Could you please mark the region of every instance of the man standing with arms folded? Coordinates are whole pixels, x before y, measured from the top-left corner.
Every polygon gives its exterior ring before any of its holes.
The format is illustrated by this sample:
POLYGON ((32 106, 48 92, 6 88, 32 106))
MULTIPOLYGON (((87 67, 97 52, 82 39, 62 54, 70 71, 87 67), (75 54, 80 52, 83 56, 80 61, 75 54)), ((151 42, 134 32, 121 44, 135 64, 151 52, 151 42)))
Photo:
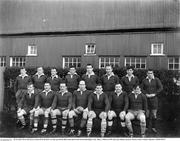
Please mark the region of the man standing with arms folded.
POLYGON ((123 90, 127 92, 127 94, 130 94, 132 92, 133 88, 135 85, 139 85, 139 81, 137 77, 133 75, 135 74, 133 74, 134 68, 132 66, 128 66, 130 67, 127 67, 127 72, 126 70, 127 74, 126 75, 122 77, 121 82, 123 90))
POLYGON ((51 91, 52 90, 56 92, 59 91, 59 87, 61 82, 62 82, 62 79, 57 75, 57 71, 56 68, 52 68, 51 71, 51 76, 47 78, 47 82, 50 83, 51 87, 51 91))
POLYGON ((80 76, 76 73, 76 71, 75 67, 71 66, 73 67, 70 67, 68 74, 65 76, 65 80, 67 87, 68 91, 72 93, 72 95, 74 91, 78 89, 78 84, 80 80, 80 76))
POLYGON ((163 90, 163 87, 161 81, 160 82, 159 78, 155 77, 154 74, 153 70, 149 69, 147 72, 147 76, 142 82, 141 86, 143 94, 145 94, 147 98, 148 104, 148 109, 149 119, 147 119, 147 128, 148 126, 151 118, 152 122, 151 122, 152 124, 152 131, 155 133, 157 133, 156 126, 157 115, 158 103, 158 99, 157 95, 163 90))
POLYGON ((16 101, 17 105, 18 105, 22 98, 24 94, 24 92, 25 94, 27 90, 27 86, 31 81, 31 77, 27 75, 26 69, 25 68, 21 68, 20 71, 20 75, 19 75, 16 77, 14 89, 16 94, 15 93, 16 99, 16 101))
POLYGON ((119 77, 113 73, 113 69, 111 65, 107 65, 109 66, 106 66, 106 74, 104 74, 101 78, 101 82, 103 89, 104 93, 106 93, 108 97, 109 98, 111 94, 111 93, 115 91, 115 85, 119 83, 119 77))
POLYGON ((87 64, 86 68, 87 70, 86 74, 83 74, 82 79, 83 80, 85 81, 86 85, 86 89, 92 91, 93 92, 94 91, 96 86, 99 82, 99 77, 95 74, 93 70, 93 66, 91 64, 87 64))
POLYGON ((69 92, 68 92, 67 88, 66 83, 62 83, 64 82, 60 83, 60 91, 56 93, 55 100, 54 99, 51 114, 52 121, 53 127, 53 131, 52 129, 51 133, 55 133, 57 128, 57 115, 62 116, 62 125, 61 129, 62 135, 64 135, 67 122, 68 115, 70 110, 71 110, 72 104, 72 94, 69 92))
POLYGON ((32 81, 33 83, 35 88, 39 90, 39 92, 42 92, 44 88, 44 85, 47 79, 47 77, 44 73, 44 71, 42 67, 38 67, 37 70, 37 72, 34 76, 33 74, 32 81))
POLYGON ((86 88, 85 81, 81 80, 79 83, 79 87, 75 92, 74 90, 73 99, 73 104, 72 109, 69 113, 69 121, 71 130, 70 133, 74 133, 74 117, 76 117, 82 115, 82 120, 81 118, 80 126, 77 133, 77 136, 81 136, 82 132, 82 129, 85 127, 88 116, 88 100, 89 96, 91 93, 90 91, 86 90, 86 88))

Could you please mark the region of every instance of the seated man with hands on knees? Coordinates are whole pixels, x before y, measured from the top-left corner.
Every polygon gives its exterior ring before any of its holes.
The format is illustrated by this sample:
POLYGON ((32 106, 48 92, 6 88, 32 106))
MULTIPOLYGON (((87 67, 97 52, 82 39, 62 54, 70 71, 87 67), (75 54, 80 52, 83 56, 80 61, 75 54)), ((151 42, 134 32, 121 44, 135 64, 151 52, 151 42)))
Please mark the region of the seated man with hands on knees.
POLYGON ((22 123, 21 129, 24 129, 26 125, 25 119, 24 116, 25 115, 29 114, 30 116, 30 121, 29 126, 31 130, 33 122, 34 117, 34 113, 37 109, 38 105, 38 91, 34 89, 34 87, 32 83, 29 83, 27 86, 27 92, 25 92, 21 100, 18 105, 18 109, 17 114, 19 121, 20 119, 21 125, 22 123))
POLYGON ((47 131, 48 124, 49 118, 49 114, 51 113, 52 109, 52 105, 55 98, 55 94, 54 91, 51 90, 51 86, 49 82, 48 84, 47 81, 44 85, 44 90, 40 93, 39 94, 38 98, 39 106, 38 110, 35 111, 34 116, 34 127, 31 132, 32 133, 37 132, 38 128, 38 124, 39 118, 40 115, 44 115, 43 128, 41 131, 41 134, 45 134, 47 131))
POLYGON ((125 132, 126 134, 125 129, 125 118, 126 112, 128 108, 129 101, 128 100, 128 96, 126 92, 124 91, 122 91, 122 87, 121 84, 116 84, 115 86, 115 90, 111 95, 109 98, 110 106, 111 108, 109 112, 108 113, 108 130, 107 135, 110 135, 112 132, 113 118, 116 117, 120 118, 121 125, 123 132, 123 133, 126 137, 125 132))
POLYGON ((128 112, 125 117, 125 119, 126 125, 129 131, 129 136, 132 137, 133 137, 133 130, 131 120, 134 120, 136 117, 139 121, 140 119, 141 135, 143 137, 145 137, 146 125, 146 121, 147 105, 147 99, 145 95, 141 92, 141 87, 140 89, 139 85, 135 85, 137 86, 134 86, 132 93, 128 95, 129 101, 129 105, 128 112))
POLYGON ((73 97, 73 104, 72 109, 69 113, 69 122, 71 130, 70 131, 70 135, 74 135, 75 130, 74 129, 74 117, 76 117, 82 115, 82 120, 81 118, 80 126, 77 133, 77 136, 81 136, 82 132, 82 129, 85 127, 88 116, 88 107, 87 109, 88 103, 88 99, 91 92, 90 91, 86 89, 86 85, 84 80, 81 80, 79 83, 79 87, 75 92, 74 90, 73 97))
POLYGON ((87 130, 87 136, 89 137, 91 134, 92 130, 93 120, 94 118, 99 117, 101 120, 101 137, 104 137, 105 136, 107 123, 106 120, 107 118, 107 114, 109 110, 109 100, 107 94, 106 95, 103 91, 102 86, 101 84, 98 84, 95 89, 95 90, 89 97, 88 105, 88 109, 89 113, 88 113, 87 130))
POLYGON ((62 120, 61 131, 63 136, 65 134, 65 130, 67 122, 69 112, 72 106, 72 93, 68 92, 67 87, 65 82, 63 83, 64 82, 60 83, 60 91, 55 94, 55 100, 53 102, 53 106, 52 104, 53 110, 51 112, 52 123, 53 125, 53 131, 52 129, 51 133, 55 133, 57 129, 57 115, 62 116, 62 120))

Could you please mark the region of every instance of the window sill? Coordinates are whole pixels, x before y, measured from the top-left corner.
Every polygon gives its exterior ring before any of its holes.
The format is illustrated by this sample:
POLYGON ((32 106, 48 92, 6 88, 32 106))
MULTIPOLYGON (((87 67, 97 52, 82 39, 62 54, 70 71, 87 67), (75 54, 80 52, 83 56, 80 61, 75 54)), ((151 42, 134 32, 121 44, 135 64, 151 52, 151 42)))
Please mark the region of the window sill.
POLYGON ((150 54, 150 56, 165 56, 165 54, 150 54))
POLYGON ((92 54, 94 53, 90 54, 84 54, 84 56, 96 56, 96 54, 92 54))
POLYGON ((37 56, 37 54, 26 54, 26 56, 37 56))

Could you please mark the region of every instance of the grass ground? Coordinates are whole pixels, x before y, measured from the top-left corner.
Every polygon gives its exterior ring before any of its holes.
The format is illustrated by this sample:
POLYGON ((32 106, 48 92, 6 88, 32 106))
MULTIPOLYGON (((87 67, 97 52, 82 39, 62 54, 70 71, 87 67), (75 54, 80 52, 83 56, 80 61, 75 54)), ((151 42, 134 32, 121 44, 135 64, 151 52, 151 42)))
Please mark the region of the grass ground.
MULTIPOLYGON (((16 126, 16 122, 15 113, 13 112, 8 113, 6 112, 2 112, 0 115, 0 137, 10 137, 17 138, 15 137, 25 138, 23 137, 29 138, 33 138, 40 137, 38 138, 45 137, 51 137, 53 138, 62 137, 59 130, 58 132, 54 134, 49 134, 43 135, 39 134, 41 133, 31 134, 28 129, 21 130, 16 126)), ((180 118, 173 120, 163 120, 159 119, 158 122, 157 128, 158 132, 158 134, 154 134, 150 131, 147 132, 147 137, 152 137, 165 138, 180 137, 180 118)), ((119 128, 115 128, 113 134, 109 137, 123 137, 120 133, 119 128)), ((97 137, 100 135, 95 132, 93 133, 93 137, 97 137)), ((83 134, 83 137, 85 137, 85 134, 83 134)), ((135 136, 138 137, 138 135, 135 136)), ((67 137, 69 136, 64 136, 67 137)))

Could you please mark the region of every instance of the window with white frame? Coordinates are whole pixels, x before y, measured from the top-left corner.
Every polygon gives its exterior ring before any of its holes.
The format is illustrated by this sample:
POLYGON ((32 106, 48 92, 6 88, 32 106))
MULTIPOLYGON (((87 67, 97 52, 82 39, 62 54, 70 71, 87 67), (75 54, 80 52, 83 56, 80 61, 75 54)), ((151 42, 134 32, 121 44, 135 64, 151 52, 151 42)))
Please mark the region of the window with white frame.
POLYGON ((125 66, 133 66, 137 69, 146 69, 146 57, 125 57, 125 66))
POLYGON ((37 56, 37 46, 34 44, 29 44, 28 47, 28 51, 27 56, 37 56))
POLYGON ((4 56, 0 56, 0 65, 1 67, 5 67, 6 65, 6 57, 4 56))
POLYGON ((76 67, 77 68, 81 67, 81 57, 77 56, 68 56, 70 57, 66 56, 68 57, 63 57, 63 68, 68 68, 72 66, 76 67))
POLYGON ((162 43, 152 43, 151 46, 151 54, 149 55, 164 55, 164 50, 163 50, 164 48, 164 44, 162 43))
POLYGON ((10 67, 24 67, 26 62, 26 57, 21 57, 17 56, 19 57, 15 56, 17 57, 10 57, 10 67))
POLYGON ((95 54, 96 44, 94 43, 87 43, 85 46, 85 53, 86 55, 90 54, 92 54, 90 55, 95 54))
POLYGON ((99 57, 99 68, 105 68, 107 65, 111 65, 113 67, 119 67, 120 65, 120 57, 115 57, 111 56, 113 57, 101 56, 103 57, 99 57))
POLYGON ((168 70, 180 70, 180 57, 168 57, 168 70))

